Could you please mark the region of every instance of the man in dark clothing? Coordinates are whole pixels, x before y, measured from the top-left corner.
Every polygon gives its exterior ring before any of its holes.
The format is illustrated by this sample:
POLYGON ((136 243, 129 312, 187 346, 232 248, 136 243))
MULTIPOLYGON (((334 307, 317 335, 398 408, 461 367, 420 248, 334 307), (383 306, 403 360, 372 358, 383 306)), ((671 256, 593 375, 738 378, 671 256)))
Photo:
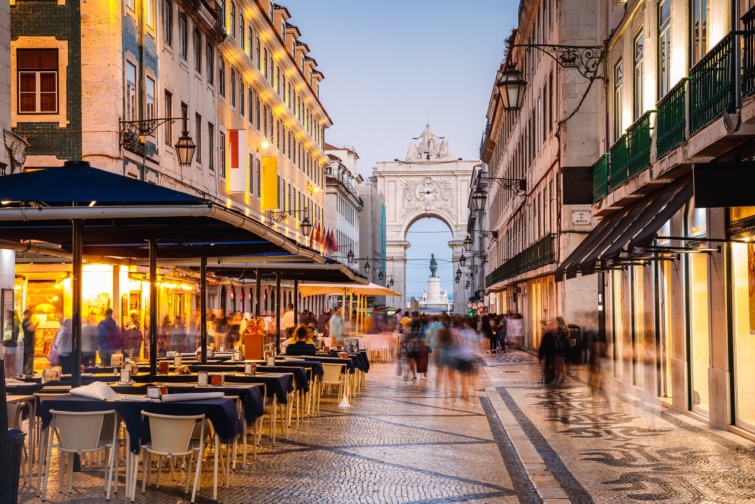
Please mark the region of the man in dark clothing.
POLYGON ((32 321, 32 314, 31 310, 27 309, 23 313, 23 320, 21 325, 23 333, 24 352, 23 361, 23 374, 31 376, 33 374, 34 356, 34 334, 39 322, 32 321))
POLYGON ((316 349, 313 344, 306 343, 306 339, 308 335, 307 327, 303 325, 299 325, 296 329, 295 334, 296 338, 296 342, 288 345, 286 348, 286 355, 316 355, 316 349))
POLYGON ((315 318, 313 313, 309 311, 305 311, 302 316, 301 321, 300 323, 306 325, 304 326, 308 326, 311 324, 317 324, 317 319, 315 318))
POLYGON ((556 327, 553 323, 543 320, 542 322, 543 336, 538 351, 538 360, 543 362, 543 367, 542 382, 547 384, 555 381, 556 377, 555 367, 556 349, 555 339, 556 337, 555 331, 556 327))
POLYGON ((105 318, 99 322, 97 326, 98 338, 98 346, 100 354, 101 365, 106 367, 111 365, 111 357, 114 352, 120 352, 122 349, 122 344, 120 332, 116 323, 112 316, 113 310, 109 307, 105 312, 105 318))
POLYGON ((320 335, 324 338, 328 337, 329 333, 327 324, 331 316, 330 310, 326 310, 320 314, 317 320, 316 326, 320 335))

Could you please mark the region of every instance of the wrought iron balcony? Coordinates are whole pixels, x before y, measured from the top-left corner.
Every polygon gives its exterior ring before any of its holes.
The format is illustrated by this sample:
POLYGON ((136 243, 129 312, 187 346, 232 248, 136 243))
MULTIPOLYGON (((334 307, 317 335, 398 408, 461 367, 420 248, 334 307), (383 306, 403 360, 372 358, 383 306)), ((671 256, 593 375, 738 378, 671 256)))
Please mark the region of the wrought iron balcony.
POLYGON ((609 177, 609 190, 611 191, 624 184, 628 177, 628 156, 626 135, 622 135, 622 137, 611 147, 610 152, 609 177))
POLYGON ((656 157, 660 158, 677 146, 686 140, 686 87, 688 79, 684 78, 678 83, 659 101, 657 106, 656 151, 656 157))
POLYGON ((690 125, 690 134, 700 130, 723 111, 734 111, 736 105, 735 96, 735 76, 734 45, 742 32, 730 32, 695 65, 690 70, 690 101, 689 105, 690 125))
POLYGON ((596 202, 607 195, 609 191, 608 179, 610 159, 610 154, 606 153, 599 158, 593 166, 593 201, 596 202))
POLYGON ((527 248, 497 268, 490 274, 486 278, 486 288, 494 284, 546 265, 555 262, 555 252, 556 234, 549 234, 531 246, 527 248))
POLYGON ((651 110, 646 112, 628 128, 626 136, 627 138, 627 158, 628 176, 631 177, 651 165, 650 159, 651 145, 652 142, 651 135, 652 126, 651 123, 651 117, 655 114, 655 110, 651 110))

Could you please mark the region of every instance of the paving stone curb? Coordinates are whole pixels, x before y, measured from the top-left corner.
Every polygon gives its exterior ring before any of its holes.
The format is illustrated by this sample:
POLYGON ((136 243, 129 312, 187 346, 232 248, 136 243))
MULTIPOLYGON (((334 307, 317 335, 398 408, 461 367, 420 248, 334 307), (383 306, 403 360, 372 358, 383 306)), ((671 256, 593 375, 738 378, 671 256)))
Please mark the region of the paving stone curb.
POLYGON ((533 486, 542 500, 543 504, 560 504, 571 503, 569 498, 552 473, 548 470, 544 461, 497 391, 494 387, 486 387, 485 391, 491 404, 514 448, 520 459, 525 471, 533 486))

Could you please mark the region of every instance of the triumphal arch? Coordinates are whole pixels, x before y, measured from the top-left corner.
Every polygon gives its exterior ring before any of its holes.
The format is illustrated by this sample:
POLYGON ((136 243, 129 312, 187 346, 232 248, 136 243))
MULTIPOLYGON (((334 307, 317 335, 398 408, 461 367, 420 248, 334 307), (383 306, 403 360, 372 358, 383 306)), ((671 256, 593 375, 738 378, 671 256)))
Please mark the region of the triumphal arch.
MULTIPOLYGON (((465 160, 453 157, 449 151, 449 143, 446 138, 437 136, 428 124, 420 137, 414 139, 410 144, 404 160, 378 162, 373 171, 372 179, 384 199, 386 207, 386 275, 394 280, 394 289, 402 293, 406 293, 406 250, 411 246, 407 239, 407 233, 414 222, 425 217, 437 218, 449 226, 453 239, 446 244, 451 248, 455 271, 459 267, 456 262, 463 252, 463 241, 466 236, 469 211, 470 180, 475 166, 480 164, 480 160, 465 160)), ((465 291, 465 283, 463 278, 460 283, 454 283, 454 312, 462 313, 470 293, 465 291)), ((403 308, 405 304, 403 299, 389 297, 386 304, 403 308)), ((432 235, 428 235, 428 240, 433 240, 432 235)))

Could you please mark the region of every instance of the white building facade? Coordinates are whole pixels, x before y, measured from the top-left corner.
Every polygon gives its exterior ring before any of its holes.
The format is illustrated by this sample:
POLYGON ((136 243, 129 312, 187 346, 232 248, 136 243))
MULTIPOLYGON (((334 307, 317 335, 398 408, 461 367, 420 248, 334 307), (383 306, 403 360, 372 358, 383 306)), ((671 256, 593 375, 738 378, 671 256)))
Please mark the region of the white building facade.
POLYGON ((325 148, 330 162, 325 169, 325 197, 326 201, 325 226, 328 231, 333 233, 335 240, 336 251, 331 252, 331 257, 345 264, 349 264, 349 257, 356 259, 363 259, 362 266, 368 257, 363 258, 359 255, 360 247, 360 216, 363 209, 363 203, 359 196, 359 186, 363 180, 357 169, 358 153, 352 148, 343 148, 326 144, 325 148))

